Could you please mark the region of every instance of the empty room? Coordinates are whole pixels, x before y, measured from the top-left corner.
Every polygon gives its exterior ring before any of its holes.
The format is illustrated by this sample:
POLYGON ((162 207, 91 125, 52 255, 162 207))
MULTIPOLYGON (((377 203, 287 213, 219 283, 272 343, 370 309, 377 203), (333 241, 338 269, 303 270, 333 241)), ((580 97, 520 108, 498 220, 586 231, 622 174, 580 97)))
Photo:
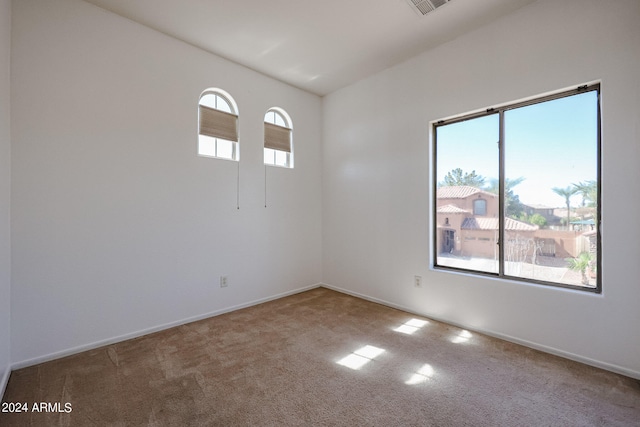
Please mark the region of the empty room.
POLYGON ((640 0, 277 0, 273 2, 205 0, 0 0, 0 426, 408 425, 559 425, 640 425, 640 196, 640 0))

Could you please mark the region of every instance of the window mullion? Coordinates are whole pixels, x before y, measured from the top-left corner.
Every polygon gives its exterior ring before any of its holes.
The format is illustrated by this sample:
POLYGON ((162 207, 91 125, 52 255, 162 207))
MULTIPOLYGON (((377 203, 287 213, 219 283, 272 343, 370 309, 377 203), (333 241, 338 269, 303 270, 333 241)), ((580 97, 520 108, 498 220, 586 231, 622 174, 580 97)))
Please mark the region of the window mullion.
POLYGON ((499 110, 499 139, 498 143, 499 163, 499 171, 498 175, 499 183, 499 194, 498 201, 499 205, 498 212, 498 259, 498 272, 501 277, 505 275, 505 251, 506 243, 505 239, 506 235, 505 230, 505 157, 504 153, 505 137, 504 114, 504 110, 499 110))

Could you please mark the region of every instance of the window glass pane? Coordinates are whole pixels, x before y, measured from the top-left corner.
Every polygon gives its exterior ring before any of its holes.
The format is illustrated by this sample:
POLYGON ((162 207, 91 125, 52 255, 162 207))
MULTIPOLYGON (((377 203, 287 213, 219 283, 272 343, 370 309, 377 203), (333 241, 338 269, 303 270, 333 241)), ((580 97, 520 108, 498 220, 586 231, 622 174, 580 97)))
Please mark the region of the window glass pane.
POLYGON ((200 104, 208 107, 216 109, 216 98, 218 98, 218 96, 212 93, 207 93, 200 98, 200 104))
POLYGON ((265 148, 264 151, 264 162, 265 164, 274 165, 275 163, 275 150, 267 148, 265 148))
POLYGON ((233 111, 230 104, 229 103, 226 99, 219 95, 215 95, 217 99, 216 100, 216 106, 215 108, 222 111, 230 113, 233 113, 233 111))
POLYGON ((214 157, 216 155, 215 150, 215 143, 216 139, 205 135, 199 135, 198 142, 198 154, 205 156, 210 156, 214 157))
POLYGON ((208 107, 222 111, 230 113, 234 113, 230 103, 223 97, 215 93, 205 93, 200 99, 199 103, 208 107))
POLYGON ((233 159, 233 148, 234 143, 230 141, 225 140, 218 138, 217 141, 218 146, 217 147, 217 157, 228 159, 233 159))
POLYGON ((268 123, 275 124, 280 126, 289 128, 290 127, 287 123, 282 115, 274 110, 271 110, 266 113, 264 121, 268 123))
POLYGON ((498 179, 499 167, 498 141, 499 137, 499 116, 495 114, 478 118, 436 127, 436 173, 437 177, 436 212, 436 265, 494 273, 498 273, 498 215, 499 211, 497 189, 491 188, 490 183, 498 179), (474 217, 474 208, 478 199, 485 200, 483 217, 474 217))
POLYGON ((482 199, 475 199, 474 202, 473 210, 473 214, 478 216, 482 216, 486 215, 486 200, 482 199))
POLYGON ((279 166, 288 166, 288 153, 283 151, 278 150, 274 150, 275 152, 275 164, 279 166))
POLYGON ((505 111, 505 275, 578 286, 596 287, 595 271, 597 256, 597 189, 598 169, 597 90, 505 111))

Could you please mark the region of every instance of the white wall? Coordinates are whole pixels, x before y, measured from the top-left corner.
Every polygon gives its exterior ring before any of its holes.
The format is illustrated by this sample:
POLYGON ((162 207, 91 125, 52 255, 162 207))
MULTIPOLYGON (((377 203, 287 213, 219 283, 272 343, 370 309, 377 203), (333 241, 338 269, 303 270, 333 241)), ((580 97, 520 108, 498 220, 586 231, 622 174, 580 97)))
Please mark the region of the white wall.
POLYGON ((10 256, 11 251, 10 242, 10 192, 11 170, 10 131, 10 57, 11 23, 11 0, 0 0, 0 397, 2 396, 10 370, 10 290, 11 267, 10 256))
POLYGON ((329 285, 464 326, 504 337, 640 378, 640 308, 640 238, 640 201, 635 188, 640 179, 640 138, 638 119, 640 112, 640 3, 636 0, 597 1, 593 0, 539 0, 500 20, 324 98, 323 191, 323 231, 324 281, 329 285), (603 291, 601 295, 430 270, 429 147, 430 121, 596 80, 602 80, 603 291), (423 288, 413 288, 413 275, 423 275, 423 288))
POLYGON ((12 248, 12 361, 20 366, 165 325, 304 288, 321 282, 321 99, 210 54, 79 0, 22 0, 13 4, 12 77, 12 248), (240 112, 240 210, 236 209, 237 162, 196 157, 197 105, 200 92, 209 87, 221 87, 235 98, 240 112), (263 119, 267 108, 280 106, 290 114, 294 127, 295 169, 269 168, 268 173, 268 208, 264 208, 263 119), (229 276, 229 288, 219 288, 219 275, 229 276))

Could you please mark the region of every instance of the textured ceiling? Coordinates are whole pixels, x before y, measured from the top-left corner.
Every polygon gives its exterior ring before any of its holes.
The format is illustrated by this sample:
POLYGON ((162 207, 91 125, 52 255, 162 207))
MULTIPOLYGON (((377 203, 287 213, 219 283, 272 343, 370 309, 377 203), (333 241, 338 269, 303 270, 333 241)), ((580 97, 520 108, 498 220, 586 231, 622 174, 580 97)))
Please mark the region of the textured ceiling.
POLYGON ((403 0, 272 0, 268 2, 255 0, 87 0, 91 3, 203 49, 295 86, 319 95, 324 95, 398 63, 512 12, 536 0, 454 0, 424 16, 419 15, 403 0))

